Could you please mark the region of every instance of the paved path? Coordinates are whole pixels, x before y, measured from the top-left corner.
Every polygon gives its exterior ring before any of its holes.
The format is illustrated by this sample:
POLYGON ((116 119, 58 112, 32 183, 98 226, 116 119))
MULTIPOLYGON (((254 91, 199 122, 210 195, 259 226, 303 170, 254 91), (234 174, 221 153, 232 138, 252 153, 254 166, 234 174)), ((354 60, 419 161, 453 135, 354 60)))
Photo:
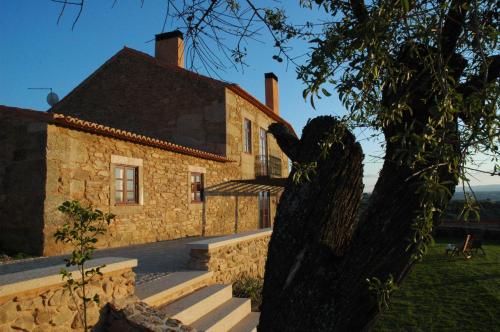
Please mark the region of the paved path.
MULTIPOLYGON (((184 244, 202 239, 199 237, 193 237, 159 242, 116 248, 104 249, 96 250, 94 258, 107 257, 117 257, 134 258, 138 259, 138 265, 134 270, 137 274, 136 279, 138 283, 142 283, 175 271, 179 271, 186 270, 189 257, 189 253, 184 244)), ((62 264, 65 256, 53 256, 30 259, 15 263, 0 264, 0 275, 10 273, 18 272, 26 270, 51 266, 62 264)))

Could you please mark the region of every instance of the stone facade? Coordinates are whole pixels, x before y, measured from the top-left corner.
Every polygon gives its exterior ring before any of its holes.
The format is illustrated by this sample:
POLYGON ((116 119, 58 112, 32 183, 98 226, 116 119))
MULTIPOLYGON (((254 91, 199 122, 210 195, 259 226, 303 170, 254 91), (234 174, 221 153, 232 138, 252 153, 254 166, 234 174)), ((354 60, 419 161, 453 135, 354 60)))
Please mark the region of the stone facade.
MULTIPOLYGON (((45 206, 44 255, 51 255, 67 251, 61 243, 56 244, 53 238, 53 232, 61 225, 63 216, 56 209, 64 200, 72 199, 116 215, 115 221, 110 225, 108 233, 97 243, 102 247, 110 247, 159 241, 189 236, 216 235, 234 233, 235 227, 235 198, 231 196, 213 196, 207 195, 204 203, 191 203, 189 177, 191 168, 205 172, 205 186, 209 192, 212 186, 240 177, 237 163, 224 163, 188 156, 173 152, 53 125, 49 125, 47 132, 47 168, 51 171, 47 173, 45 206), (136 205, 118 205, 113 203, 113 156, 143 161, 139 171, 142 181, 141 203, 136 205)), ((239 210, 246 212, 242 230, 259 228, 257 213, 246 213, 250 211, 257 211, 257 196, 240 199, 239 210)))
MULTIPOLYGON (((260 143, 259 132, 261 128, 265 130, 275 121, 262 112, 254 105, 247 100, 230 89, 226 89, 226 108, 227 136, 226 140, 227 144, 227 156, 231 159, 235 160, 240 164, 241 170, 241 175, 243 179, 251 179, 255 177, 255 172, 256 156, 260 154, 260 143), (252 153, 245 153, 243 150, 243 139, 244 135, 243 130, 243 123, 244 119, 250 120, 252 124, 252 153)), ((267 134, 267 150, 269 155, 278 157, 281 161, 282 177, 288 177, 288 159, 279 147, 276 141, 272 135, 267 134)))
MULTIPOLYGON (((0 331, 31 331, 35 332, 58 331, 83 331, 83 325, 78 313, 75 298, 63 286, 61 282, 44 286, 45 282, 35 282, 31 288, 0 297, 0 331)), ((133 296, 135 275, 130 268, 108 272, 91 282, 88 286, 88 294, 100 294, 100 304, 90 303, 87 313, 88 324, 95 327, 95 331, 104 330, 102 323, 108 311, 107 304, 114 303, 118 306, 124 306, 136 300, 133 296)), ((59 281, 61 276, 57 276, 59 281)))
POLYGON ((263 278, 268 247, 272 231, 268 230, 262 230, 253 232, 223 237, 201 241, 188 244, 190 248, 190 256, 189 267, 194 269, 211 271, 214 273, 213 278, 215 283, 231 283, 237 280, 240 276, 244 275, 263 278))

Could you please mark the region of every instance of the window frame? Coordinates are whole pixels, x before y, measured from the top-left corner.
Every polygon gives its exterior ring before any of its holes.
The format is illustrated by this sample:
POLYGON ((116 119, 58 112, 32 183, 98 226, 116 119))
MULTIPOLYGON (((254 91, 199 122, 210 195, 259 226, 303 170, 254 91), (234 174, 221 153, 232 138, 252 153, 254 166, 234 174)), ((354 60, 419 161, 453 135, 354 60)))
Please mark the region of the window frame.
POLYGON ((114 199, 115 205, 127 205, 127 206, 140 204, 139 189, 139 167, 130 165, 120 164, 114 164, 113 167, 114 199), (129 179, 127 176, 127 170, 134 170, 133 186, 133 190, 129 190, 127 186, 129 179), (116 169, 122 169, 124 178, 116 178, 116 169), (134 192, 134 201, 128 201, 127 196, 128 192, 134 192), (122 181, 122 189, 117 189, 116 183, 117 179, 122 181), (122 193, 122 200, 118 202, 116 195, 117 191, 122 193))
POLYGON ((190 173, 190 199, 191 203, 203 203, 205 199, 204 192, 204 173, 200 172, 192 171, 190 173), (199 176, 200 180, 200 182, 193 182, 193 175, 194 177, 199 176), (196 199, 196 194, 194 196, 193 193, 197 193, 198 191, 199 193, 199 199, 196 199), (199 191, 198 188, 194 188, 194 186, 198 186, 199 183, 199 191))
POLYGON ((244 118, 243 125, 243 152, 251 154, 252 152, 252 123, 250 119, 244 118), (248 123, 248 128, 247 126, 248 123))

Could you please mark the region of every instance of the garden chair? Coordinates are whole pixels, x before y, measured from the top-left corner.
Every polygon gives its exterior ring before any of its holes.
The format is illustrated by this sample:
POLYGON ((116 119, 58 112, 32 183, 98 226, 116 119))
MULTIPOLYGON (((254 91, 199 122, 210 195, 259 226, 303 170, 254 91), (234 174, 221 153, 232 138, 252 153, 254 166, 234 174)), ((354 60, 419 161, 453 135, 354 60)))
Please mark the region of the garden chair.
MULTIPOLYGON (((451 252, 451 256, 463 254, 466 259, 468 259, 472 257, 472 251, 473 237, 471 234, 467 234, 465 241, 462 244, 454 246, 454 248, 451 252)), ((448 253, 448 248, 447 251, 448 253)))
POLYGON ((471 248, 471 252, 474 251, 474 254, 477 255, 478 251, 481 250, 482 254, 485 255, 485 252, 482 246, 482 239, 474 238, 472 242, 471 248))

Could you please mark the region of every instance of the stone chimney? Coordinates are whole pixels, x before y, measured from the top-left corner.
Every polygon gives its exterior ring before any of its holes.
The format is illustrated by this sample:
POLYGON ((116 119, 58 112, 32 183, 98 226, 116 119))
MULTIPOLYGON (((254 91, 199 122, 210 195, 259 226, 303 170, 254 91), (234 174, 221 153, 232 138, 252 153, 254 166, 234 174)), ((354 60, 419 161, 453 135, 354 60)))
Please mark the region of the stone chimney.
POLYGON ((279 115, 279 102, 278 81, 278 77, 274 73, 270 72, 271 73, 265 73, 265 102, 268 107, 274 112, 279 115))
POLYGON ((178 30, 173 31, 159 34, 155 35, 155 58, 160 62, 165 64, 174 65, 179 67, 184 68, 184 47, 183 34, 178 30))

